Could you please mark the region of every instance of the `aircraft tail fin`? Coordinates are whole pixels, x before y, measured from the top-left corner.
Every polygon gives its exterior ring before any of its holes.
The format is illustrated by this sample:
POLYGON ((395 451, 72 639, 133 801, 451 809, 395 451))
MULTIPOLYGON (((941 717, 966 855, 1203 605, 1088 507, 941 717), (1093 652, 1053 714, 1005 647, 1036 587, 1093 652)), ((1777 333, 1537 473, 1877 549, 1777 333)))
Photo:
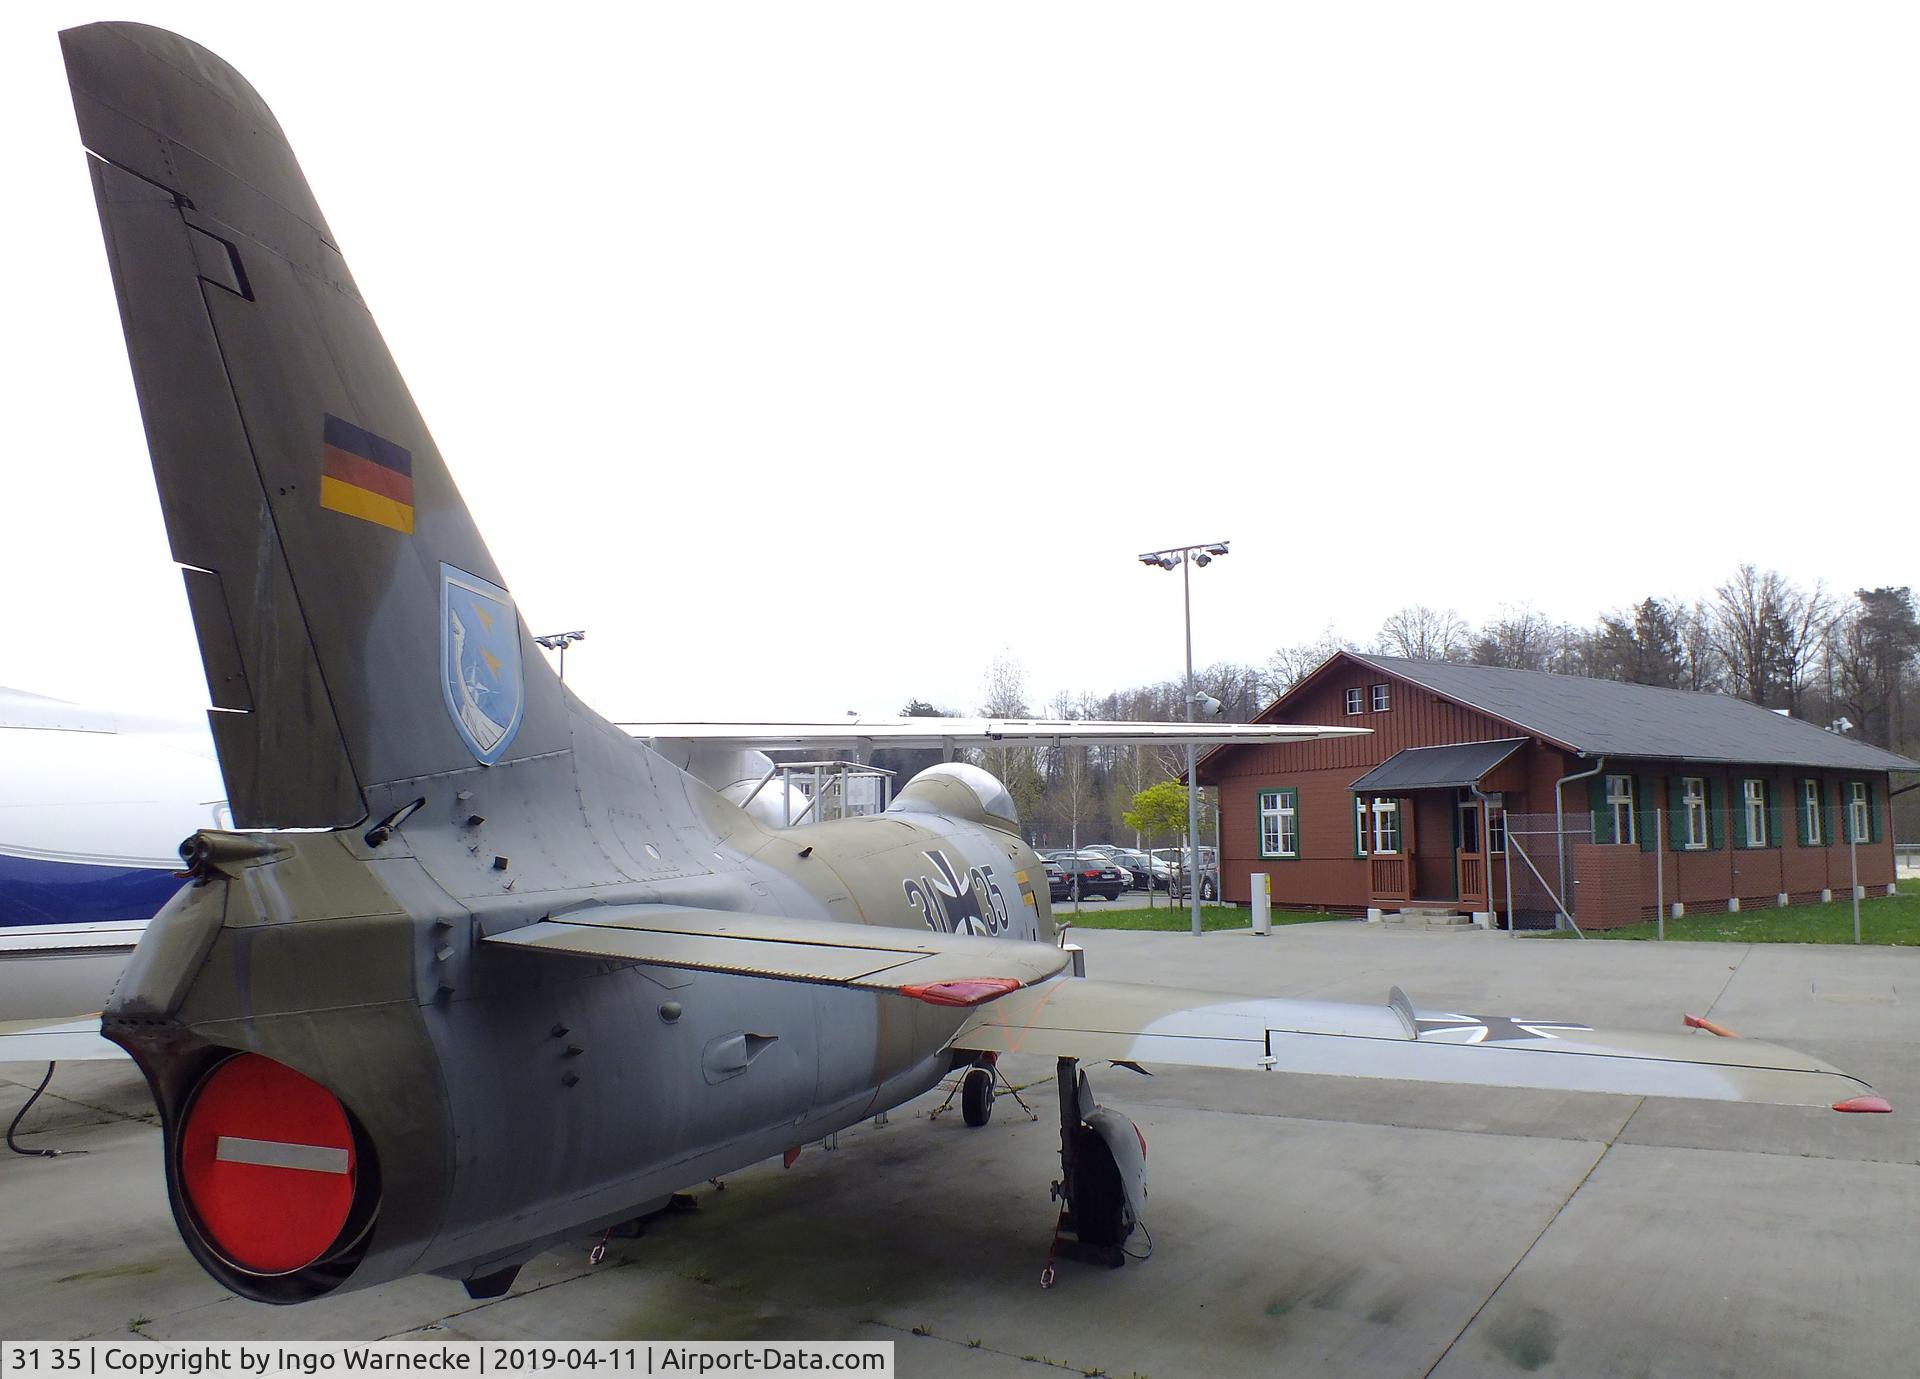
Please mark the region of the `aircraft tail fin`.
POLYGON ((236 821, 244 827, 349 825, 365 817, 371 787, 562 750, 569 744, 564 691, 536 650, 363 301, 276 120, 248 83, 224 61, 191 41, 145 25, 102 22, 62 33, 63 49, 91 171, 173 557, 182 565, 214 709, 210 717, 236 821))

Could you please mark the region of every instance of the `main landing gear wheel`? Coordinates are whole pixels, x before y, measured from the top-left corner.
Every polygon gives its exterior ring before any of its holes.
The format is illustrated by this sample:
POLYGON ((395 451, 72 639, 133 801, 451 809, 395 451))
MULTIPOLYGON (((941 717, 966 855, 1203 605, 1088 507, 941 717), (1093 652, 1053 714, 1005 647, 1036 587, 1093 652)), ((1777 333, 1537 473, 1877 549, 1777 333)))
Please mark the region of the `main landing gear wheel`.
POLYGON ((991 1069, 983 1067, 973 1067, 965 1073, 962 1080, 961 1097, 964 1123, 971 1127, 981 1127, 988 1123, 992 1115, 994 1100, 994 1075, 991 1069))

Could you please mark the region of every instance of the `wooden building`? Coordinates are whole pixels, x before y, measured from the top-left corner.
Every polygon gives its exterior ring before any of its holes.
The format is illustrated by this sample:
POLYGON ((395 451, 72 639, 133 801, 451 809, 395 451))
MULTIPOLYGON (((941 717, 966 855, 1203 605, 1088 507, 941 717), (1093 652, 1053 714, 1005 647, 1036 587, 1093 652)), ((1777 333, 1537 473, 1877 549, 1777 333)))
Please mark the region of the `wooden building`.
POLYGON ((1368 727, 1372 735, 1312 742, 1217 747, 1200 760, 1199 780, 1219 790, 1223 898, 1245 903, 1254 871, 1267 872, 1275 905, 1353 913, 1419 906, 1506 915, 1510 883, 1516 923, 1551 923, 1564 900, 1581 927, 1608 927, 1652 917, 1658 910, 1750 908, 1846 895, 1854 874, 1870 895, 1890 890, 1895 876, 1888 808, 1893 773, 1920 773, 1920 762, 1729 697, 1545 673, 1345 653, 1336 654, 1260 713, 1260 720, 1368 727))

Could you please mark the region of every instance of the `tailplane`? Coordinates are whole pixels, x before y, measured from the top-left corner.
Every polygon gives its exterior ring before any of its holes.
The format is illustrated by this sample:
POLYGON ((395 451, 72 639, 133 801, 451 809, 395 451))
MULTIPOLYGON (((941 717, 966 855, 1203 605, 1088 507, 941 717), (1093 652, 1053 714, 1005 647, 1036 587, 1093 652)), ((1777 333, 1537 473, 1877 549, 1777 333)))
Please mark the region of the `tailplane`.
POLYGON ((250 85, 219 57, 181 37, 143 25, 105 22, 63 32, 62 45, 93 180, 172 553, 183 569, 214 708, 210 716, 236 822, 245 827, 338 827, 364 819, 373 787, 565 750, 569 742, 565 693, 537 651, 365 305, 276 121, 250 85))

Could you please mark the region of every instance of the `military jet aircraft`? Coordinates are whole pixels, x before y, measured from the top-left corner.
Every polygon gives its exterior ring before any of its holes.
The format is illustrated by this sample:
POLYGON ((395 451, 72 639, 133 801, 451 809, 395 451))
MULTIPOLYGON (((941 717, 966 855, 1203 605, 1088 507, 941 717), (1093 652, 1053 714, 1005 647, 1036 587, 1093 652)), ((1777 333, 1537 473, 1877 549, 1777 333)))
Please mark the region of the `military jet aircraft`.
POLYGON ((1078 1059, 1881 1108, 1860 1080, 1790 1050, 1737 1038, 1601 1033, 1575 1023, 1420 1011, 1399 991, 1377 1007, 1128 986, 1073 976, 1006 789, 980 768, 951 762, 916 776, 881 815, 773 829, 574 699, 539 658, 272 115, 245 79, 205 48, 151 27, 99 23, 61 36, 172 549, 184 572, 214 707, 210 717, 238 831, 203 829, 182 846, 191 881, 153 919, 103 1016, 102 1032, 138 1060, 161 1110, 170 1201, 186 1245, 214 1278, 245 1297, 286 1304, 425 1271, 464 1281, 475 1296, 494 1296, 546 1245, 633 1218, 686 1184, 776 1155, 924 1093, 956 1068, 977 1085, 994 1055, 1015 1050, 1058 1059, 1064 1199, 1078 1244, 1115 1253, 1146 1209, 1144 1142, 1130 1122, 1094 1101, 1078 1059))

